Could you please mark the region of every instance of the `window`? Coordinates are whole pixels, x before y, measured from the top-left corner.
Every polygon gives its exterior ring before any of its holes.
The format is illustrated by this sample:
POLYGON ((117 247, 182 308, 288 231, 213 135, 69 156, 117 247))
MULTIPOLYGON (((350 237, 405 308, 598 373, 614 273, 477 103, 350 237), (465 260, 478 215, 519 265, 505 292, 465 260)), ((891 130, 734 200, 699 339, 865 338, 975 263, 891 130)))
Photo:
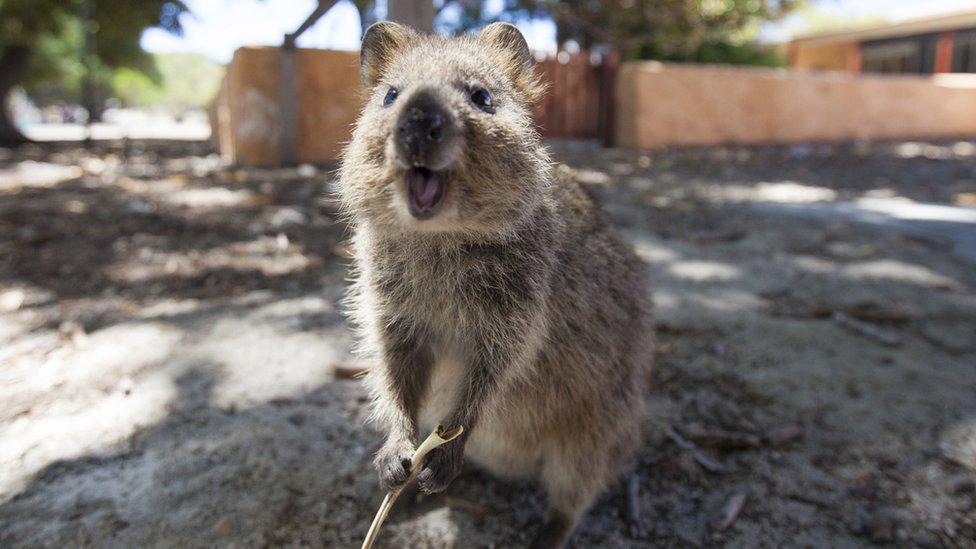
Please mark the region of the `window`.
POLYGON ((870 42, 865 42, 862 46, 862 71, 872 73, 903 74, 930 74, 934 71, 935 55, 937 36, 932 35, 915 36, 870 42))
POLYGON ((952 71, 964 73, 976 73, 976 29, 972 30, 958 31, 955 35, 952 63, 952 71))
POLYGON ((919 60, 919 51, 918 44, 913 42, 896 43, 876 45, 865 45, 862 54, 862 67, 864 72, 883 73, 903 73, 918 72, 919 60))

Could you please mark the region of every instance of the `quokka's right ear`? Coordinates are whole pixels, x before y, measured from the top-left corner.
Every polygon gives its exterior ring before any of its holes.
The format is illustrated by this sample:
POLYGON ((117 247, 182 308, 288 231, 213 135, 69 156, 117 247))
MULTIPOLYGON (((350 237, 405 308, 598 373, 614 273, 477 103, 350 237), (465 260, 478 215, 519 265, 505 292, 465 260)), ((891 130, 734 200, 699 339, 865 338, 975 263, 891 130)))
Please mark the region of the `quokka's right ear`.
POLYGON ((545 90, 545 86, 542 82, 539 74, 533 69, 533 56, 524 37, 517 27, 509 23, 495 22, 487 26, 477 34, 477 40, 489 46, 491 52, 495 53, 500 65, 512 79, 515 84, 523 93, 526 99, 531 103, 540 98, 545 90))
POLYGON ((393 22, 384 21, 373 24, 369 27, 364 35, 361 48, 360 69, 362 82, 367 88, 371 88, 377 84, 392 56, 411 42, 419 35, 410 28, 393 22))

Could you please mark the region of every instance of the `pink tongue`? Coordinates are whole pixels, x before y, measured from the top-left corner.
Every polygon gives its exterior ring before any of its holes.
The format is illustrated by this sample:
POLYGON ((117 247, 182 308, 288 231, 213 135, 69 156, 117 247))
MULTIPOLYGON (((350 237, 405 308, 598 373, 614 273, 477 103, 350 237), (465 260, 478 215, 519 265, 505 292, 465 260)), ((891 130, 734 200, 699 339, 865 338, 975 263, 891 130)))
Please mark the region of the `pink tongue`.
POLYGON ((430 172, 421 172, 420 170, 411 172, 409 176, 413 199, 417 208, 423 210, 430 209, 437 205, 441 192, 441 181, 437 174, 430 172))
POLYGON ((436 176, 430 176, 425 178, 419 183, 417 196, 419 204, 420 203, 428 206, 433 205, 434 199, 438 191, 439 184, 435 180, 436 176))

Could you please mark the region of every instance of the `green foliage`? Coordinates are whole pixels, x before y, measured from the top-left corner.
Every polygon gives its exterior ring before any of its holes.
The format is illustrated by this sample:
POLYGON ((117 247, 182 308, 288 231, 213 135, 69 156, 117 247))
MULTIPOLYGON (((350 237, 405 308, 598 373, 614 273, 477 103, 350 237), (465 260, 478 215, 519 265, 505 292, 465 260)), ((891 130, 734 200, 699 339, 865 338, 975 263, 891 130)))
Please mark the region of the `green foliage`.
POLYGON ((141 49, 140 36, 146 27, 158 26, 174 33, 182 32, 178 17, 188 9, 181 0, 90 0, 90 4, 83 0, 0 0, 0 65, 5 50, 16 47, 28 48, 31 54, 26 74, 16 76, 31 94, 42 101, 55 98, 78 101, 85 72, 85 23, 86 6, 91 8, 91 27, 95 32, 94 55, 89 61, 93 68, 96 91, 102 97, 112 89, 115 69, 125 67, 141 72, 158 82, 160 77, 152 58, 141 49))
POLYGON ((547 16, 549 2, 528 0, 501 0, 500 4, 496 4, 490 7, 501 9, 489 12, 487 2, 483 0, 444 0, 436 3, 435 29, 439 32, 447 34, 463 34, 477 30, 492 22, 505 21, 514 23, 521 19, 542 18, 547 16))
POLYGON ((787 30, 794 36, 824 32, 840 31, 850 29, 862 28, 885 24, 888 20, 883 14, 855 16, 847 15, 839 15, 820 9, 812 5, 806 5, 797 10, 795 20, 788 25, 787 30))
POLYGON ((701 57, 740 59, 751 58, 741 46, 755 36, 761 22, 780 18, 797 7, 801 0, 550 0, 551 11, 556 21, 560 40, 573 39, 585 47, 600 43, 606 43, 617 47, 625 58, 651 58, 680 60, 696 60, 701 57))
POLYGON ((786 66, 786 58, 775 48, 766 48, 750 42, 738 44, 726 42, 707 42, 701 44, 691 60, 699 63, 745 65, 776 67, 786 66))
MULTIPOLYGON (((561 44, 572 39, 586 49, 602 43, 619 49, 626 60, 635 58, 720 63, 779 65, 783 62, 776 53, 753 45, 763 22, 780 18, 800 6, 803 0, 504 0, 501 14, 486 14, 483 0, 444 0, 440 11, 453 10, 451 25, 440 24, 439 28, 446 32, 463 32, 481 26, 494 19, 510 20, 528 17, 551 16, 556 23, 558 40, 561 44)), ((369 0, 355 0, 365 6, 369 0)))
POLYGON ((630 54, 635 58, 677 62, 690 62, 708 64, 722 64, 779 67, 786 65, 786 59, 775 47, 764 47, 751 41, 736 43, 728 41, 702 42, 693 52, 677 54, 673 52, 666 53, 654 49, 652 45, 646 44, 636 51, 630 54))
POLYGON ((143 73, 123 66, 115 71, 112 78, 113 95, 120 100, 125 107, 155 105, 163 95, 160 84, 155 82, 143 73))
POLYGON ((114 67, 128 67, 140 70, 156 77, 152 60, 141 48, 140 39, 143 29, 156 26, 177 34, 183 32, 177 17, 188 10, 182 1, 162 0, 94 0, 95 6, 96 44, 96 54, 104 64, 114 67))
POLYGON ((41 103, 49 103, 59 99, 77 102, 80 98, 85 71, 83 60, 79 53, 83 43, 83 28, 79 19, 69 17, 65 14, 57 14, 59 34, 42 34, 35 38, 25 80, 21 83, 34 100, 41 103))
MULTIPOLYGON (((146 27, 157 26, 175 33, 182 32, 178 17, 189 10, 181 0, 90 0, 92 21, 96 36, 95 52, 107 66, 138 66, 147 60, 139 45, 139 38, 146 27)), ((41 40, 65 36, 65 29, 73 21, 79 21, 85 13, 86 0, 0 0, 0 48, 15 46, 33 47, 41 40)))
POLYGON ((217 93, 224 70, 222 65, 201 55, 193 54, 168 54, 156 56, 157 64, 162 75, 164 99, 176 105, 185 106, 206 107, 217 93))
POLYGON ((112 87, 115 97, 119 98, 125 106, 142 107, 152 106, 165 108, 177 114, 188 108, 203 108, 208 105, 216 93, 223 74, 223 66, 199 54, 159 54, 154 56, 154 61, 160 75, 159 81, 153 81, 143 73, 126 68, 116 70, 112 80, 112 87))
POLYGON ((78 2, 75 0, 0 0, 0 46, 4 47, 17 46, 33 46, 36 40, 43 36, 60 34, 62 25, 66 22, 64 15, 69 12, 78 10, 78 2))

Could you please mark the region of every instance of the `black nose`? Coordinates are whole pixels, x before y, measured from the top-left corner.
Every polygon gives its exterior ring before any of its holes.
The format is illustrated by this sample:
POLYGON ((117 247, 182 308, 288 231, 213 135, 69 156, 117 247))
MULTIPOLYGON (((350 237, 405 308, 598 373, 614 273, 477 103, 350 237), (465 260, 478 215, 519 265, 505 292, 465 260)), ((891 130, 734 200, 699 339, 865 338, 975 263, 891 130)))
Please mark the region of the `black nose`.
POLYGON ((431 93, 421 91, 414 95, 404 107, 396 127, 396 141, 399 152, 410 164, 420 166, 425 165, 431 154, 435 152, 440 142, 444 139, 448 123, 447 115, 437 100, 431 93))

